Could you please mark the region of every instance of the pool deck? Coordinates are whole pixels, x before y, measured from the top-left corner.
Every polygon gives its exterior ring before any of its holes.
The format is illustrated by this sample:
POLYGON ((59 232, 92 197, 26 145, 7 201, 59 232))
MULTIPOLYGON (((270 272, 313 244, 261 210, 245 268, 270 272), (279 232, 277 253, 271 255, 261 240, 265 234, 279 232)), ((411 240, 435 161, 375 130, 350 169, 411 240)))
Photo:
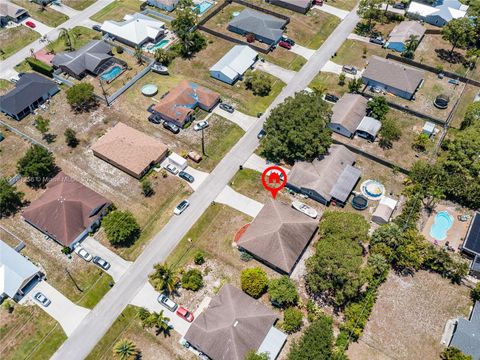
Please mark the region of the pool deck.
POLYGON ((443 246, 449 240, 449 245, 457 251, 462 244, 468 230, 469 225, 471 220, 463 222, 458 220, 458 216, 470 212, 457 206, 452 205, 438 204, 435 209, 429 217, 424 226, 422 230, 422 233, 428 241, 434 244, 436 240, 429 234, 431 226, 434 224, 436 213, 443 211, 447 211, 452 216, 454 220, 451 228, 448 230, 446 239, 438 242, 439 246, 443 246))

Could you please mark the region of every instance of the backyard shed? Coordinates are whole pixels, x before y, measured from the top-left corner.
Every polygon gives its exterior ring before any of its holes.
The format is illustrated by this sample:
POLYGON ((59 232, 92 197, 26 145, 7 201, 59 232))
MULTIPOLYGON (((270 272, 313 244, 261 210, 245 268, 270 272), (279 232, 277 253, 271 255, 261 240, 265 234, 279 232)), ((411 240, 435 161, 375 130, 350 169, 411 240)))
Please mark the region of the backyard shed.
POLYGON ((388 223, 397 205, 398 201, 385 196, 383 196, 380 201, 372 216, 372 221, 380 225, 388 223))
POLYGON ((268 2, 274 5, 288 9, 297 12, 302 13, 304 14, 308 12, 312 5, 313 1, 314 0, 265 0, 268 2))
POLYGON ((435 133, 435 124, 431 122, 426 122, 423 127, 422 132, 424 134, 430 137, 431 136, 435 133))
POLYGON ((171 12, 175 9, 179 1, 180 0, 147 0, 147 4, 151 6, 157 7, 157 8, 171 12))
POLYGON ((246 45, 236 45, 231 49, 215 64, 209 70, 212 77, 229 84, 233 84, 237 80, 242 77, 244 73, 254 65, 258 57, 258 53, 248 46, 246 45))
POLYGON ((377 135, 381 128, 381 122, 378 120, 371 117, 366 116, 362 118, 362 119, 356 130, 356 134, 360 137, 364 138, 370 141, 374 141, 377 135))

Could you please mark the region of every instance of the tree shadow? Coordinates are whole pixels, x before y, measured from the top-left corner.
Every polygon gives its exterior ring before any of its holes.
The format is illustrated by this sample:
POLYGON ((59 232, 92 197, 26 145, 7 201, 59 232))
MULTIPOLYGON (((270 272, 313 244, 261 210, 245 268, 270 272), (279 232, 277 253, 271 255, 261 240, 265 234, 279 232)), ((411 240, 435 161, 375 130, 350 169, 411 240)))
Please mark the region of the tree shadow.
POLYGON ((438 55, 436 56, 442 60, 443 60, 452 64, 464 64, 465 60, 464 56, 460 53, 456 51, 450 52, 449 50, 443 49, 435 49, 435 53, 438 55))

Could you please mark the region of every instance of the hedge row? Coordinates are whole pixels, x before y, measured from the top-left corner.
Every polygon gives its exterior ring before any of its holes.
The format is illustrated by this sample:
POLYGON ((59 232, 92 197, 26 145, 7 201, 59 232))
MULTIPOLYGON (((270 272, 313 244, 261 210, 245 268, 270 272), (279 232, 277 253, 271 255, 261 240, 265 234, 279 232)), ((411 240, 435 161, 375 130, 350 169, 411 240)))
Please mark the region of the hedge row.
POLYGON ((54 69, 50 66, 44 63, 39 60, 32 57, 28 57, 26 60, 32 69, 33 70, 47 76, 52 78, 54 69))

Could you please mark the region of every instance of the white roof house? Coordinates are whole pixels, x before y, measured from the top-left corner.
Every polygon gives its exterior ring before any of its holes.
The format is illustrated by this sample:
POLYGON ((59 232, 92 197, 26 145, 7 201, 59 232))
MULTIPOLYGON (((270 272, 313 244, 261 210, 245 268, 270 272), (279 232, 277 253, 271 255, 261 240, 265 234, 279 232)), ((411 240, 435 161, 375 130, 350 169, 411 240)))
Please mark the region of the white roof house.
POLYGON ((124 20, 120 22, 109 20, 104 22, 101 27, 102 32, 114 37, 119 41, 133 47, 141 46, 147 42, 156 42, 164 36, 165 32, 165 24, 148 16, 138 13, 130 15, 125 15, 124 20))
POLYGON ((40 269, 12 248, 2 241, 0 239, 0 298, 10 297, 12 299, 17 300, 24 295, 23 291, 32 280, 42 275, 40 269))
POLYGON ((445 0, 443 1, 439 1, 431 6, 426 4, 414 1, 411 2, 407 10, 407 14, 413 17, 421 19, 428 23, 438 26, 442 26, 454 19, 465 17, 468 7, 468 6, 462 4, 457 0, 445 0))
POLYGON ((375 210, 372 216, 372 221, 380 225, 388 223, 397 205, 398 201, 385 196, 383 196, 380 200, 379 204, 375 210))
POLYGON ((246 45, 236 45, 229 51, 215 64, 210 69, 211 76, 226 83, 231 84, 239 78, 250 68, 251 68, 257 59, 258 53, 246 45))

